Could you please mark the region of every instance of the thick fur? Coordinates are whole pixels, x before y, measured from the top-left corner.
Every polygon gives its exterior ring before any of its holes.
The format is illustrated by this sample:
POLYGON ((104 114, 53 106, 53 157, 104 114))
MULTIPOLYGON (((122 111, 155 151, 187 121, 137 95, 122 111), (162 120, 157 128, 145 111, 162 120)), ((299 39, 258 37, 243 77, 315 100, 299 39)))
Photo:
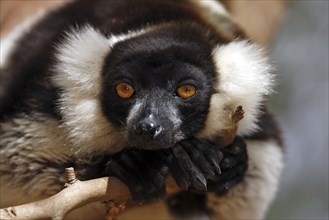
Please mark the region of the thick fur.
POLYGON ((210 110, 208 117, 207 124, 201 134, 212 138, 230 123, 228 120, 231 113, 225 109, 236 109, 237 105, 241 105, 246 113, 243 120, 239 124, 238 135, 247 135, 257 130, 257 123, 262 103, 265 97, 272 92, 273 78, 272 69, 264 53, 260 47, 254 44, 249 43, 246 41, 240 41, 236 40, 228 44, 215 48, 213 52, 213 59, 216 65, 219 83, 216 89, 217 93, 212 96, 210 110))
POLYGON ((74 30, 67 34, 64 42, 57 46, 58 47, 56 56, 58 63, 53 71, 57 73, 52 78, 55 85, 63 90, 60 99, 60 110, 63 116, 63 126, 67 131, 72 146, 76 148, 75 152, 81 152, 94 151, 98 152, 107 151, 114 153, 124 146, 120 145, 120 140, 116 140, 115 137, 125 140, 122 136, 126 136, 125 131, 115 130, 103 115, 99 99, 102 88, 102 79, 101 74, 104 63, 104 59, 111 49, 111 44, 115 43, 121 37, 115 37, 108 39, 91 27, 87 26, 78 31, 74 30), (93 148, 89 148, 92 144, 93 148))
MULTIPOLYGON (((245 178, 225 194, 217 192, 195 196, 178 196, 175 205, 169 205, 178 215, 185 216, 192 214, 177 210, 177 204, 185 202, 193 197, 202 204, 196 210, 215 219, 259 219, 263 218, 276 192, 283 163, 280 134, 275 122, 265 106, 267 96, 271 93, 274 79, 271 66, 261 48, 245 39, 229 14, 217 1, 202 3, 195 1, 121 1, 97 1, 93 4, 84 1, 71 3, 45 16, 39 23, 31 22, 20 31, 15 31, 0 43, 15 41, 8 46, 5 53, 1 53, 1 74, 22 76, 1 96, 1 114, 0 154, 1 158, 1 206, 15 205, 51 195, 60 190, 64 182, 63 169, 68 166, 77 166, 79 179, 94 178, 104 155, 111 155, 130 146, 128 125, 137 120, 135 116, 141 114, 150 99, 146 96, 142 98, 129 110, 119 108, 118 117, 109 116, 104 99, 109 93, 104 91, 109 85, 103 82, 108 71, 112 71, 110 64, 119 65, 121 57, 139 50, 152 54, 154 50, 162 51, 166 45, 185 46, 184 40, 188 40, 192 52, 186 52, 178 58, 185 57, 190 62, 194 63, 200 60, 199 66, 206 70, 207 92, 203 95, 206 104, 199 104, 202 113, 184 120, 179 117, 185 112, 170 104, 165 111, 171 113, 169 118, 176 125, 174 139, 179 142, 191 134, 213 141, 228 123, 227 119, 231 113, 228 109, 234 109, 241 104, 245 112, 244 118, 239 124, 238 134, 247 140, 248 168, 245 178), (151 39, 159 39, 167 34, 170 38, 175 36, 177 40, 161 43, 157 43, 151 39), (187 122, 192 124, 184 130, 177 129, 187 122), (211 16, 206 12, 211 8, 211 16), (36 48, 34 41, 39 43, 36 48), (23 60, 22 54, 26 54, 23 60)), ((150 96, 154 100, 161 100, 155 89, 150 96)), ((177 62, 174 58, 169 62, 177 62)), ((168 53, 162 57, 169 57, 168 53)))

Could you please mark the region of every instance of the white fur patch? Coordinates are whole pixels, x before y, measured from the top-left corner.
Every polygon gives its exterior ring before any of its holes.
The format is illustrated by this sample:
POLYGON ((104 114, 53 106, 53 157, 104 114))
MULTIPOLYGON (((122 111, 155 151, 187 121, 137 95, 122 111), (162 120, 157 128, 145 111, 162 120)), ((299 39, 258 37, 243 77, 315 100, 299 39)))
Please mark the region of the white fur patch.
POLYGON ((113 36, 108 39, 100 33, 91 27, 87 26, 79 30, 73 30, 67 34, 66 40, 61 44, 57 46, 57 63, 54 69, 55 73, 52 79, 55 85, 63 89, 60 102, 61 110, 63 117, 63 125, 68 133, 70 142, 74 148, 74 152, 80 153, 103 152, 107 152, 112 153, 120 150, 125 147, 125 140, 127 140, 127 132, 125 129, 119 130, 113 127, 103 114, 100 101, 100 97, 102 88, 102 71, 104 64, 105 58, 110 52, 115 43, 136 36, 143 32, 131 32, 126 35, 113 36))
POLYGON ((234 41, 226 45, 218 46, 213 52, 213 58, 216 68, 218 80, 217 93, 212 96, 209 112, 205 127, 201 134, 207 137, 212 137, 219 134, 221 131, 226 129, 230 124, 230 116, 235 109, 241 105, 245 113, 243 119, 239 122, 238 135, 244 135, 249 134, 257 129, 257 118, 259 113, 259 108, 265 96, 269 95, 272 91, 272 87, 274 83, 274 76, 272 73, 272 68, 268 61, 267 57, 261 48, 254 44, 244 41, 234 41))
POLYGON ((208 206, 215 212, 214 219, 264 219, 266 212, 268 209, 276 194, 279 184, 281 174, 284 166, 283 161, 283 153, 281 147, 274 141, 262 142, 264 141, 247 141, 247 148, 249 159, 248 169, 245 177, 242 183, 239 184, 233 188, 224 196, 219 197, 212 193, 208 194, 208 206))
POLYGON ((22 23, 17 26, 6 36, 0 41, 0 68, 4 67, 8 61, 10 54, 14 51, 17 41, 25 34, 30 31, 33 26, 45 15, 44 11, 39 11, 38 13, 26 19, 22 23))
POLYGON ((0 124, 0 198, 0 206, 16 205, 49 196, 59 191, 62 187, 65 180, 63 174, 63 170, 51 167, 47 164, 51 161, 52 163, 63 164, 71 159, 65 146, 65 133, 59 126, 58 122, 50 119, 42 115, 32 115, 34 116, 16 118, 0 124))
POLYGON ((174 139, 177 141, 182 140, 186 137, 185 136, 181 130, 180 130, 182 123, 181 117, 178 112, 177 108, 172 105, 167 105, 168 111, 171 112, 171 113, 168 118, 172 121, 174 125, 173 129, 174 133, 174 139))

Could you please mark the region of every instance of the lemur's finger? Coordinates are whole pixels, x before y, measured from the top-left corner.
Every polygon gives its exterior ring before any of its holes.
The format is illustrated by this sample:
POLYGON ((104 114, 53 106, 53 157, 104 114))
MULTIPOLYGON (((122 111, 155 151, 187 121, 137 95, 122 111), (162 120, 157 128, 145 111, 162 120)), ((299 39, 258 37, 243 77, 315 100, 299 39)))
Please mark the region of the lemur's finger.
POLYGON ((180 146, 179 145, 173 148, 173 153, 176 160, 177 158, 178 164, 179 164, 183 171, 188 177, 189 182, 190 186, 198 190, 203 191, 207 189, 206 185, 207 181, 205 177, 195 165, 194 165, 186 151, 180 146))
POLYGON ((181 143, 184 149, 188 154, 193 163, 201 170, 207 179, 212 178, 215 176, 215 172, 214 171, 211 163, 207 157, 205 156, 204 152, 200 151, 198 148, 194 147, 191 143, 186 141, 181 143))

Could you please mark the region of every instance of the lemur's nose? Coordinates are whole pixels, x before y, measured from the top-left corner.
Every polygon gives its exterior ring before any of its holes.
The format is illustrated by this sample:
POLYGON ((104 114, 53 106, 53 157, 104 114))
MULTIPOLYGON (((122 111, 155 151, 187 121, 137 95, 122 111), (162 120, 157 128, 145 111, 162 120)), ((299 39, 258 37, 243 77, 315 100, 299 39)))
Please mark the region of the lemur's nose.
POLYGON ((148 117, 139 122, 136 129, 136 133, 141 136, 145 140, 154 140, 160 134, 162 130, 162 126, 158 124, 156 120, 152 117, 148 117))

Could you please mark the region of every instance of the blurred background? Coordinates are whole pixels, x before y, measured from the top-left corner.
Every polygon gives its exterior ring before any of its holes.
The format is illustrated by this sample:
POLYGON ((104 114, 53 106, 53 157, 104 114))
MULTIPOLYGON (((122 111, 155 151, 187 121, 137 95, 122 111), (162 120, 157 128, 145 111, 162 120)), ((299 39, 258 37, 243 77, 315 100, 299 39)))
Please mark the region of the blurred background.
MULTIPOLYGON (((267 47, 274 61, 278 72, 276 93, 271 101, 272 108, 281 124, 286 147, 286 164, 277 198, 269 211, 267 219, 298 219, 313 220, 328 219, 328 101, 328 11, 329 5, 327 0, 298 0, 292 1, 270 0, 222 0, 234 16, 238 24, 242 26, 251 38, 267 47)), ((4 37, 9 30, 27 16, 39 10, 54 7, 66 1, 64 0, 41 1, 35 0, 0 0, 0 36, 4 37)), ((151 216, 158 216, 161 211, 155 207, 147 210, 151 216)))
POLYGON ((286 146, 286 166, 278 196, 269 213, 268 219, 328 219, 328 73, 328 1, 313 1, 294 1, 287 10, 285 17, 274 38, 272 45, 272 56, 275 61, 278 72, 278 92, 272 100, 273 109, 277 114, 282 127, 286 146))

